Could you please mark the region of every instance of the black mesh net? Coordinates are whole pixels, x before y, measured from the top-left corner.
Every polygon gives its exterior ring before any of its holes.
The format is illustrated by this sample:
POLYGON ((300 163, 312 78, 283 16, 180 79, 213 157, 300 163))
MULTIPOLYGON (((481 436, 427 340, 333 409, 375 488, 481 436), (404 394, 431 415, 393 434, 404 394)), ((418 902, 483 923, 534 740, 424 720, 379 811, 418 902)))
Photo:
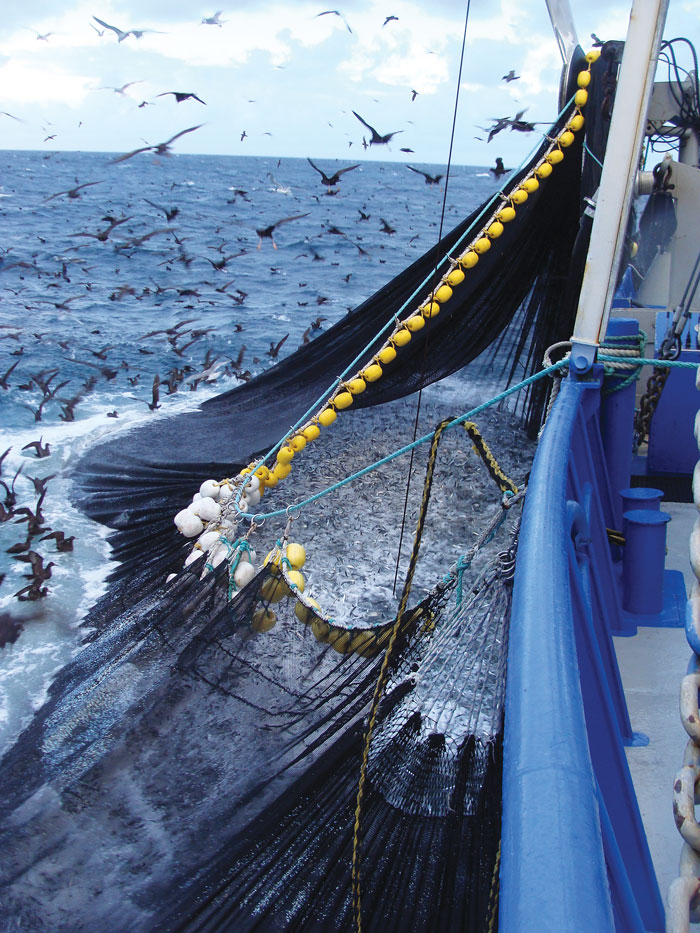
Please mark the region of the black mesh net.
MULTIPOLYGON (((3 761, 0 881, 4 914, 16 928, 147 930, 350 930, 355 925, 351 879, 353 854, 359 852, 364 929, 483 930, 495 902, 495 869, 499 838, 502 723, 507 637, 518 507, 507 509, 461 430, 435 474, 432 505, 437 518, 423 527, 424 554, 438 553, 414 578, 406 612, 397 617, 397 595, 353 557, 359 549, 374 548, 376 576, 392 577, 385 542, 398 531, 375 518, 386 489, 395 491, 390 464, 376 473, 375 485, 338 493, 327 509, 273 532, 271 560, 264 566, 245 548, 258 546, 241 525, 219 564, 208 551, 182 569, 192 545, 174 530, 173 517, 204 480, 232 475, 285 434, 354 360, 366 367, 385 340, 380 328, 425 300, 451 267, 450 256, 498 208, 492 205, 466 219, 422 258, 325 334, 256 379, 203 405, 200 411, 153 423, 92 451, 79 466, 74 496, 90 516, 111 526, 119 567, 104 598, 89 612, 86 646, 52 683, 47 701, 3 761), (308 549, 335 533, 343 536, 341 560, 327 581, 312 567, 304 592, 300 560, 288 546, 298 533, 308 549), (387 657, 366 769, 361 767, 366 720, 387 657), (345 610, 345 597, 359 585, 369 598, 345 610), (356 799, 360 781, 365 790, 356 827, 356 799), (349 495, 342 518, 337 504, 349 495)), ((579 132, 559 165, 529 196, 450 298, 333 428, 371 462, 393 441, 388 424, 372 421, 373 433, 357 441, 368 405, 387 404, 466 366, 504 384, 539 367, 546 346, 570 335, 580 269, 570 273, 581 205, 582 144, 579 132)), ((294 494, 312 494, 348 466, 341 444, 330 457, 320 440, 304 453, 306 468, 294 494)), ((511 461, 500 465, 521 484, 533 452, 514 417, 502 412, 479 423, 511 436, 511 461)), ((547 392, 539 385, 519 401, 527 425, 538 426, 547 392)), ((553 145, 546 137, 530 163, 507 184, 507 200, 553 145)), ((409 528, 421 512, 421 488, 406 503, 409 528)), ((280 487, 266 491, 265 508, 283 507, 286 494, 280 487)), ((585 117, 596 129, 598 157, 606 136, 594 107, 585 117)), ((573 114, 569 108, 548 134, 560 135, 573 114)), ((405 553, 396 563, 400 583, 409 567, 405 553)))

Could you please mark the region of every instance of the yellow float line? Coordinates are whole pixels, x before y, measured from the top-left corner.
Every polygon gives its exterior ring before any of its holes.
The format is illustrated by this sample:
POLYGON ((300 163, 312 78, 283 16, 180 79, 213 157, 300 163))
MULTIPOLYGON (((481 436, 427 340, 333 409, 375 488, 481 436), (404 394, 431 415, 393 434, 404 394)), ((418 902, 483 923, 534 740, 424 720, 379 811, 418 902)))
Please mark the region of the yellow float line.
POLYGON ((276 463, 271 469, 257 461, 241 471, 241 476, 253 471, 260 481, 260 489, 274 486, 289 475, 293 458, 310 442, 320 436, 320 427, 328 427, 336 420, 338 412, 347 409, 353 404, 354 396, 362 393, 368 384, 379 380, 383 373, 382 365, 390 364, 397 356, 397 349, 409 344, 413 333, 422 329, 426 323, 440 312, 441 308, 453 295, 453 288, 465 280, 465 271, 474 268, 482 255, 490 249, 492 241, 502 235, 505 225, 516 218, 516 207, 521 206, 539 187, 540 181, 552 175, 553 167, 563 160, 564 152, 575 140, 575 134, 585 125, 581 109, 587 104, 591 65, 600 57, 600 49, 593 49, 586 54, 587 67, 577 75, 578 89, 574 96, 575 111, 560 135, 555 138, 539 163, 510 195, 504 197, 508 204, 496 210, 460 256, 452 261, 450 270, 422 304, 408 318, 398 322, 382 348, 373 356, 369 364, 349 380, 343 381, 315 415, 304 425, 286 438, 276 455, 276 463))

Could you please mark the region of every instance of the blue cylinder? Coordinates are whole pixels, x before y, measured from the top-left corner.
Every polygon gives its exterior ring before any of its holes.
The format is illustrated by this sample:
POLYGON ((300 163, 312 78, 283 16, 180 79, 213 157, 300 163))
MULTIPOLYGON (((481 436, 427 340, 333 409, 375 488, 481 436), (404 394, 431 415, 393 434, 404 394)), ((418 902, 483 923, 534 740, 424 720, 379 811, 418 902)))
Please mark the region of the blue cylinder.
MULTIPOLYGON (((635 404, 635 383, 618 388, 628 377, 630 371, 622 371, 620 376, 615 375, 606 378, 606 394, 602 396, 601 413, 601 430, 611 488, 612 492, 629 486, 633 456, 633 428, 635 404)), ((619 341, 619 338, 630 338, 639 335, 639 325, 637 320, 630 318, 610 318, 605 338, 612 343, 618 341, 631 349, 634 345, 632 341, 619 341)), ((614 504, 615 512, 613 519, 617 528, 621 528, 623 511, 622 505, 617 498, 614 504)))
POLYGON ((622 489, 619 494, 622 499, 622 510, 623 514, 629 511, 636 510, 649 510, 658 511, 660 508, 660 502, 663 497, 663 491, 649 487, 633 487, 635 488, 622 489))
POLYGON ((646 509, 634 509, 624 513, 624 533, 626 541, 624 548, 623 567, 623 609, 628 612, 641 615, 657 615, 663 610, 663 586, 666 543, 666 523, 672 518, 668 513, 646 509))

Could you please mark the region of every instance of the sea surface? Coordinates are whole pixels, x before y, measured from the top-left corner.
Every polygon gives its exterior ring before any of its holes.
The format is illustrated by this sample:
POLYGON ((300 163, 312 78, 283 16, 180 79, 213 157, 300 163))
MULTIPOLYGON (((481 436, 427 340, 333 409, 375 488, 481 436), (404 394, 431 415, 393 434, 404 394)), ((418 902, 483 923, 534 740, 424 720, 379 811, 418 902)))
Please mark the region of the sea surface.
MULTIPOLYGON (((178 155, 157 159, 146 153, 117 164, 108 153, 0 151, 0 456, 4 453, 0 474, 0 646, 0 719, 0 753, 10 744, 41 702, 54 674, 81 646, 80 620, 103 591, 111 563, 106 528, 90 521, 68 503, 71 468, 84 451, 108 435, 197 406, 204 400, 256 374, 336 322, 436 242, 443 224, 444 233, 498 189, 486 167, 455 166, 446 189, 399 164, 367 161, 343 175, 331 194, 307 160, 178 155), (28 547, 12 555, 6 550, 23 543, 39 502, 45 528, 74 538, 72 551, 57 551, 57 539, 32 537, 31 549, 53 564, 43 598, 23 601, 16 595, 29 585, 28 547), (255 231, 277 224, 272 239, 255 231)), ((317 165, 329 174, 352 163, 318 161, 317 165)), ((460 397, 455 376, 446 391, 460 397)), ((436 176, 445 167, 418 166, 436 176)))

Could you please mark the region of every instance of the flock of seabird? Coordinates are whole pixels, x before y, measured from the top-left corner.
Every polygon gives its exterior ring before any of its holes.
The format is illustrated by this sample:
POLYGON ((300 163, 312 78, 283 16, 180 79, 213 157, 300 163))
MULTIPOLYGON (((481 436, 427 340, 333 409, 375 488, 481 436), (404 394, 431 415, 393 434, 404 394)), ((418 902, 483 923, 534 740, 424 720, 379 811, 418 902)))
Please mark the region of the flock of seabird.
MULTIPOLYGON (((89 23, 100 37, 111 32, 119 44, 132 37, 137 40, 148 34, 165 34, 161 30, 150 28, 124 28, 109 23, 93 15, 94 23, 89 23)), ((524 109, 512 117, 493 118, 493 127, 483 129, 488 135, 487 142, 491 142, 494 137, 505 128, 510 127, 511 131, 532 132, 537 124, 523 119, 524 109)), ((405 130, 397 130, 386 133, 381 133, 353 109, 353 114, 368 131, 368 135, 362 137, 362 145, 365 150, 372 146, 385 145, 405 130)), ((119 157, 120 162, 142 152, 151 151, 158 155, 167 154, 170 144, 183 135, 200 127, 192 127, 182 131, 163 143, 139 148, 119 157)), ((206 105, 205 101, 194 91, 167 90, 156 94, 155 99, 172 96, 178 104, 190 100, 206 105)), ((201 17, 200 24, 222 28, 229 21, 221 19, 224 11, 218 10, 210 16, 201 17)), ((335 9, 318 12, 315 17, 337 16, 351 35, 353 30, 342 11, 335 9)), ((143 82, 139 80, 128 82, 118 87, 114 86, 101 87, 97 90, 110 90, 124 97, 128 89, 143 82)), ((507 83, 519 80, 520 76, 512 69, 502 76, 502 80, 507 83)), ((382 30, 393 22, 399 22, 399 16, 391 14, 385 17, 381 26, 382 30)), ((35 33, 37 39, 47 41, 54 32, 40 33, 30 27, 24 27, 35 33)), ((155 102, 143 99, 137 107, 141 108, 151 105, 155 102)), ((56 139, 57 133, 50 133, 44 139, 44 143, 56 139)), ((411 88, 411 101, 415 101, 420 92, 411 88)), ((240 142, 249 138, 249 134, 244 129, 240 134, 240 142)), ((0 110, 0 114, 19 121, 15 115, 0 110)), ((402 147, 401 152, 411 154, 415 151, 409 147, 402 147)), ((593 34, 592 39, 601 42, 593 34)), ((352 146, 353 142, 349 141, 347 146, 352 146)))
MULTIPOLYGON (((2 466, 9 449, 0 458, 0 523, 24 524, 26 535, 6 550, 14 559, 27 564, 26 583, 13 594, 20 601, 35 601, 46 597, 53 564, 34 549, 36 541, 53 541, 57 552, 72 551, 74 537, 48 526, 42 508, 50 478, 32 480, 38 498, 30 505, 18 504, 16 486, 22 467, 12 479, 2 478, 2 466)), ((193 317, 171 327, 144 334, 139 352, 149 356, 146 340, 162 335, 179 361, 167 374, 155 373, 148 398, 131 397, 155 411, 161 407, 161 391, 172 394, 182 388, 193 390, 224 375, 234 375, 244 381, 251 378, 251 371, 244 368, 245 345, 240 347, 236 358, 221 359, 209 348, 199 366, 191 364, 191 350, 212 328, 188 327, 197 321, 193 317)), ((35 372, 23 384, 12 383, 25 346, 12 353, 18 357, 0 376, 0 388, 7 390, 12 386, 41 396, 30 408, 36 424, 41 422, 47 404, 60 404, 60 421, 75 421, 76 409, 101 379, 112 382, 126 365, 110 362, 111 345, 88 351, 95 361, 71 359, 71 363, 91 370, 79 390, 69 394, 57 368, 35 372)), ((153 238, 169 236, 169 252, 163 264, 169 268, 180 262, 187 270, 197 257, 205 259, 216 273, 226 272, 228 264, 248 251, 244 248, 227 254, 225 240, 215 248, 216 258, 192 256, 175 226, 157 227, 142 233, 121 233, 135 217, 131 212, 118 216, 104 215, 98 228, 71 232, 68 236, 111 245, 117 254, 129 256, 153 238)), ((138 300, 175 291, 183 301, 196 302, 202 299, 198 288, 155 285, 138 290, 129 284, 120 284, 109 297, 111 301, 138 300)), ((111 160, 111 164, 119 164, 145 153, 167 158, 175 141, 202 128, 201 123, 177 132, 166 141, 133 149, 111 160)), ((306 159, 329 195, 337 194, 343 176, 361 167, 358 163, 327 171, 310 158, 306 159)), ((512 117, 494 118, 492 127, 484 128, 489 142, 503 130, 531 133, 537 124, 524 120, 525 108, 512 117)), ((98 35, 114 34, 118 44, 160 31, 148 28, 122 28, 94 16, 98 35)), ((380 132, 355 110, 350 111, 367 132, 362 138, 362 147, 387 146, 403 129, 380 132)), ((276 251, 275 233, 281 226, 308 217, 309 211, 292 214, 254 228, 258 238, 257 250, 268 240, 276 251)), ((75 185, 44 197, 43 204, 61 199, 78 200, 87 189, 104 184, 104 179, 80 182, 76 177, 75 185)), ((231 279, 223 283, 203 281, 235 306, 243 304, 247 296, 231 279)), ((206 106, 206 102, 194 91, 166 90, 155 95, 156 99, 171 96, 177 104, 191 101, 206 106)), ((369 255, 358 240, 332 224, 326 224, 318 235, 340 236, 355 247, 361 256, 369 255)), ((52 297, 34 298, 35 302, 51 304, 57 311, 71 312, 71 305, 85 294, 74 294, 58 300, 52 297)), ((143 201, 162 214, 169 226, 181 212, 178 205, 162 205, 143 197, 143 201)), ((50 457, 50 447, 40 437, 22 448, 39 458, 50 457)), ((19 266, 36 271, 35 265, 22 260, 14 262, 8 251, 0 253, 0 270, 19 266)), ((266 355, 275 361, 289 337, 288 333, 271 340, 266 355)), ((426 185, 438 186, 443 178, 407 164, 406 170, 422 176, 426 185)), ((319 315, 302 334, 302 343, 308 343, 327 319, 319 315)), ((227 21, 221 19, 223 11, 201 18, 201 25, 222 28, 227 21)), ((127 90, 143 82, 131 81, 122 85, 99 88, 126 97, 127 90)), ((268 172, 273 192, 290 195, 292 188, 279 182, 268 172)), ((350 34, 353 28, 339 10, 325 10, 316 17, 339 16, 350 34)), ((396 233, 396 227, 380 216, 380 232, 390 236, 396 233)), ((9 616, 0 618, 0 648, 7 638, 9 616)), ((499 156, 491 171, 496 177, 508 172, 499 156)), ((133 389, 140 383, 141 373, 131 371, 126 378, 133 389)), ((249 201, 247 191, 233 187, 233 204, 239 196, 249 201)), ((370 213, 359 207, 357 223, 370 221, 370 213)), ((520 79, 512 69, 501 79, 507 83, 520 79)), ((307 248, 314 261, 322 258, 310 242, 307 248)), ((383 29, 399 18, 389 14, 381 25, 383 29)), ((70 283, 65 261, 59 277, 70 283)), ((36 33, 36 39, 47 42, 52 33, 36 33)), ((412 88, 410 100, 415 101, 419 92, 412 88)), ((108 417, 119 418, 117 409, 107 413, 108 417)), ((12 113, 0 112, 11 119, 18 120, 12 113)), ((235 324, 234 331, 243 331, 243 325, 235 324)), ((329 300, 319 296, 318 306, 329 300)), ((16 336, 5 332, 0 338, 16 336)), ((400 151, 413 153, 408 146, 400 151)), ((248 137, 243 130, 240 141, 248 137)), ((152 103, 144 100, 139 107, 152 103)), ((68 351, 69 343, 61 344, 68 351)))
MULTIPOLYGON (((188 247, 186 235, 176 226, 183 207, 173 198, 156 201, 141 194, 141 200, 164 219, 167 225, 143 230, 143 215, 135 198, 127 199, 119 212, 101 213, 92 226, 64 233, 75 244, 55 273, 41 267, 40 261, 14 258, 13 250, 0 250, 0 272, 14 270, 24 278, 33 273, 47 283, 29 299, 23 296, 26 286, 2 288, 26 315, 47 305, 63 315, 71 315, 92 290, 91 281, 79 282, 78 270, 91 271, 79 251, 88 247, 111 250, 114 255, 128 260, 155 237, 163 241, 159 248, 166 271, 206 261, 219 279, 205 278, 183 287, 152 281, 150 285, 120 282, 108 297, 113 303, 127 300, 156 306, 169 295, 177 295, 177 302, 196 312, 170 327, 164 327, 142 334, 137 352, 145 357, 152 355, 149 342, 162 336, 177 362, 166 372, 145 375, 119 357, 118 341, 112 339, 92 348, 84 346, 80 355, 69 339, 60 340, 60 334, 32 333, 37 342, 48 335, 63 350, 74 374, 64 373, 58 366, 26 368, 31 357, 30 334, 22 325, 0 324, 0 340, 17 342, 10 354, 14 359, 0 371, 0 391, 15 390, 28 398, 24 403, 37 427, 53 417, 64 423, 78 419, 80 407, 101 381, 114 384, 120 375, 132 401, 141 402, 153 413, 163 405, 163 395, 192 390, 229 375, 245 382, 252 377, 243 344, 229 357, 209 347, 199 363, 193 358, 201 341, 217 328, 202 326, 195 315, 199 304, 203 309, 229 302, 232 308, 246 304, 247 295, 234 278, 225 278, 231 263, 249 251, 244 230, 235 238, 241 246, 233 249, 225 236, 207 247, 214 255, 195 255, 188 247), (75 371, 85 370, 85 376, 76 384, 75 371), (149 392, 145 397, 137 395, 145 385, 149 392), (21 361, 24 365, 23 375, 17 375, 21 361)), ((12 558, 27 563, 26 581, 12 593, 20 601, 37 601, 47 596, 53 563, 41 555, 36 542, 54 541, 57 552, 72 550, 73 537, 65 531, 48 527, 42 508, 47 486, 40 488, 36 501, 18 501, 16 488, 21 469, 10 479, 1 477, 4 452, 0 465, 0 523, 23 523, 25 534, 6 549, 12 558)), ((158 146, 145 147, 106 163, 104 177, 86 181, 75 178, 75 184, 46 195, 39 203, 53 208, 65 202, 64 223, 68 226, 73 204, 107 183, 111 165, 150 151, 166 156, 174 139, 199 127, 191 127, 158 146)), ((308 180, 316 176, 328 195, 338 194, 340 184, 361 164, 328 167, 309 158, 308 180)), ((315 245, 316 238, 337 236, 353 246, 361 257, 370 255, 356 236, 327 221, 316 235, 306 234, 305 254, 314 261, 323 259, 315 245)), ((303 210, 252 225, 258 239, 257 250, 267 243, 277 250, 276 233, 282 226, 300 221, 311 213, 303 210)), ((260 355, 274 361, 288 345, 290 333, 278 333, 260 355)), ((24 454, 40 458, 51 457, 50 446, 40 436, 23 447, 24 454)), ((321 329, 327 318, 318 315, 302 333, 301 344, 308 343, 321 329)), ((405 168, 422 177, 427 184, 438 185, 442 177, 411 166, 405 168)), ((382 216, 377 218, 379 233, 392 237, 397 227, 382 216)), ((267 173, 276 193, 291 194, 291 187, 279 183, 272 173, 267 173)), ((253 203, 248 190, 232 187, 234 197, 253 203)), ((371 215, 364 204, 355 223, 371 223, 371 215)), ((319 294, 314 301, 319 308, 330 300, 319 294)), ((230 332, 243 332, 242 322, 229 325, 230 332)), ((249 365, 258 368, 263 360, 254 355, 249 365)), ((120 418, 116 409, 105 413, 109 418, 120 418)), ((310 301, 298 300, 299 308, 308 307, 310 301)), ((46 235, 36 234, 41 243, 47 243, 46 235)), ((346 273, 344 281, 349 282, 353 272, 346 273)))

